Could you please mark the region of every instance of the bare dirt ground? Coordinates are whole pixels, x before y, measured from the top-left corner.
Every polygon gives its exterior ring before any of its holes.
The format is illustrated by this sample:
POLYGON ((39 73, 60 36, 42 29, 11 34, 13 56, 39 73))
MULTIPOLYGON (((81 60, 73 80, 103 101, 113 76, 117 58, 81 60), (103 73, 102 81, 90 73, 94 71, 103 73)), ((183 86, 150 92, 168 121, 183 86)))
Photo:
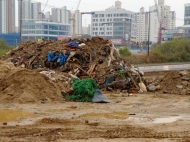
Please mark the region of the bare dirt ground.
POLYGON ((49 141, 64 142, 95 142, 99 141, 106 142, 125 142, 127 141, 134 142, 189 142, 190 140, 190 97, 188 96, 160 94, 135 94, 128 96, 125 94, 106 94, 106 96, 114 102, 107 104, 84 103, 72 102, 55 103, 23 104, 18 104, 14 103, 10 104, 0 104, 0 142, 5 142, 9 141, 13 142, 28 141, 36 141, 45 142, 49 141))

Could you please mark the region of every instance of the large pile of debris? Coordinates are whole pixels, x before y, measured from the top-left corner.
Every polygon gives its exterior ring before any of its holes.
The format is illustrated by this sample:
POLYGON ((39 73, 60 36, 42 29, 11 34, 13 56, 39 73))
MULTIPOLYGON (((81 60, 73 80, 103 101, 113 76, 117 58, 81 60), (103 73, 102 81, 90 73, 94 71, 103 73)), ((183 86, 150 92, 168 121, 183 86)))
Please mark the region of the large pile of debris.
MULTIPOLYGON (((99 89, 112 90, 116 90, 116 89, 132 91, 146 91, 145 83, 143 77, 143 73, 133 66, 127 62, 121 59, 119 53, 111 42, 102 38, 98 37, 93 37, 92 39, 88 39, 60 41, 44 40, 37 42, 28 41, 22 44, 19 48, 12 51, 7 54, 3 59, 4 60, 10 59, 13 64, 17 67, 21 67, 29 69, 36 69, 49 76, 54 81, 58 80, 62 80, 63 84, 68 84, 73 77, 81 79, 90 78, 94 79, 98 85, 99 89), (54 77, 50 75, 54 74, 54 77)), ((68 91, 70 86, 68 85, 68 91)))

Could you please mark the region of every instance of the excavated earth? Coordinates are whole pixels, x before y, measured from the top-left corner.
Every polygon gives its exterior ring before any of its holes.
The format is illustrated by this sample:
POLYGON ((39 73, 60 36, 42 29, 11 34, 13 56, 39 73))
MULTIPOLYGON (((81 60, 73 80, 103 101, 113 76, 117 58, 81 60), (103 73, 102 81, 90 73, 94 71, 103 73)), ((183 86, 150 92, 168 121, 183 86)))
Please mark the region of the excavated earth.
MULTIPOLYGON (((135 142, 161 142, 165 141, 174 142, 186 142, 190 141, 190 117, 189 113, 190 105, 190 98, 188 95, 172 94, 165 94, 160 92, 141 94, 134 94, 107 92, 103 94, 113 101, 112 103, 104 104, 87 103, 69 102, 62 99, 60 92, 62 87, 58 82, 54 82, 44 75, 38 73, 38 72, 20 68, 16 68, 11 65, 1 61, 0 64, 0 130, 0 142, 31 141, 38 141, 45 142, 49 141, 62 142, 94 142, 98 141, 107 142, 124 142, 128 141, 135 142)), ((166 74, 173 74, 173 72, 159 73, 154 72, 145 74, 145 77, 158 79, 163 77, 165 78, 164 82, 166 83, 166 74)))
POLYGON ((12 103, 8 104, 0 104, 0 141, 4 142, 8 141, 12 142, 19 141, 38 141, 45 142, 49 141, 62 142, 94 142, 99 141, 108 142, 124 142, 128 141, 135 142, 164 142, 162 141, 171 142, 190 142, 190 118, 189 111, 190 107, 189 103, 190 99, 189 96, 184 96, 168 94, 133 94, 129 96, 125 94, 111 94, 105 93, 106 96, 114 102, 110 104, 76 103, 78 102, 49 103, 27 104, 12 103))
MULTIPOLYGON (((70 102, 63 99, 61 95, 62 90, 68 89, 68 83, 60 78, 63 74, 58 73, 50 78, 38 72, 48 70, 43 68, 42 69, 30 70, 24 68, 16 67, 9 63, 0 60, 0 142, 20 142, 24 141, 57 142, 95 142, 99 141, 106 142, 124 142, 128 141, 133 142, 190 142, 190 115, 189 111, 190 107, 190 98, 188 92, 190 85, 189 83, 190 71, 177 71, 157 72, 145 73, 144 77, 147 81, 148 85, 152 84, 160 86, 159 90, 147 93, 128 93, 124 91, 122 92, 103 92, 104 95, 112 101, 112 103, 86 103, 70 102), (182 90, 186 90, 186 93, 182 93, 182 90)), ((62 48, 62 42, 60 47, 54 43, 46 43, 50 46, 57 48, 62 48)), ((12 55, 8 54, 6 60, 10 57, 17 57, 16 52, 12 55)), ((35 49, 31 42, 29 44, 31 52, 35 49)), ((43 59, 49 50, 50 49, 44 49, 43 59)), ((100 66, 100 72, 104 65, 100 66)), ((107 74, 104 71, 102 75, 107 74)))

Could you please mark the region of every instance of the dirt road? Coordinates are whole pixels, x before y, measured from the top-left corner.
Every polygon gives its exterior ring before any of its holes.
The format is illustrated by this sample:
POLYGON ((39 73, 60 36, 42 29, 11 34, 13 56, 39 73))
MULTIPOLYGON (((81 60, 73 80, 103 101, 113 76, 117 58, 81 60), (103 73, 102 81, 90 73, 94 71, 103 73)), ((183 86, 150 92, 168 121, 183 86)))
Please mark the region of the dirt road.
POLYGON ((14 141, 36 141, 45 142, 49 141, 64 142, 95 142, 99 141, 106 142, 124 142, 128 141, 133 142, 164 142, 186 142, 190 141, 190 115, 189 111, 190 107, 190 97, 186 96, 161 94, 134 94, 130 96, 123 94, 110 94, 106 97, 114 101, 112 103, 108 104, 79 103, 73 102, 68 102, 49 104, 0 104, 0 142, 14 141))

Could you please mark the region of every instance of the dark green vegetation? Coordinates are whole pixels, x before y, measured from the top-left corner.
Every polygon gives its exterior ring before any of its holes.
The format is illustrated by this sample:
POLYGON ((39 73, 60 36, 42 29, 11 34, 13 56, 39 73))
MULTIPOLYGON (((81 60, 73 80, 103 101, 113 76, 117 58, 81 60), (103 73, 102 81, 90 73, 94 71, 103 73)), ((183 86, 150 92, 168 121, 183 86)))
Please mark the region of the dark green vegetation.
POLYGON ((153 62, 163 63, 168 62, 190 62, 190 40, 188 39, 175 39, 169 42, 163 43, 165 44, 158 45, 154 47, 153 48, 150 53, 152 61, 153 62))
POLYGON ((128 47, 124 46, 126 47, 121 47, 119 50, 120 55, 123 57, 127 57, 131 55, 131 53, 128 47))
POLYGON ((125 56, 121 55, 125 60, 129 61, 134 64, 138 64, 153 63, 175 63, 186 62, 190 62, 190 39, 174 39, 174 40, 158 45, 153 46, 151 50, 149 56, 149 63, 148 60, 148 54, 147 52, 141 53, 131 53, 133 54, 129 56, 125 56))
POLYGON ((0 39, 0 57, 1 57, 10 50, 14 48, 10 46, 4 41, 5 40, 0 39))

